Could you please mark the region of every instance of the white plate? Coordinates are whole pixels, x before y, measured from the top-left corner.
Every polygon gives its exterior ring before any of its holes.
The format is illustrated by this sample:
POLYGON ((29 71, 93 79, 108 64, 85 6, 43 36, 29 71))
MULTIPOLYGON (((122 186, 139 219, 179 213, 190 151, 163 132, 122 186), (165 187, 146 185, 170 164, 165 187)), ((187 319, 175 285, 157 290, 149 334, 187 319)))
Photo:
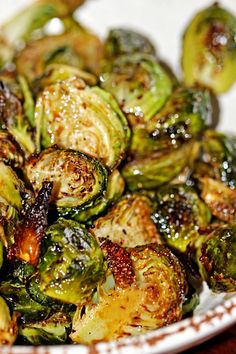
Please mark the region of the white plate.
MULTIPOLYGON (((195 12, 200 9, 210 5, 213 1, 201 0, 118 0, 89 0, 78 12, 78 16, 82 23, 86 25, 101 37, 105 37, 108 29, 112 27, 129 27, 140 31, 149 36, 156 46, 160 58, 168 63, 179 77, 180 75, 180 47, 183 30, 195 12)), ((194 346, 214 336, 236 322, 236 295, 217 295, 213 294, 204 286, 199 307, 196 310, 193 317, 161 329, 136 337, 132 337, 118 342, 100 343, 90 347, 74 345, 68 346, 40 347, 36 348, 26 347, 0 348, 0 354, 146 354, 177 353, 194 346)), ((236 107, 235 103, 236 89, 236 84, 230 92, 220 97, 220 119, 219 129, 236 132, 236 107)), ((10 17, 31 0, 0 0, 1 9, 0 14, 0 23, 10 17)), ((221 0, 221 4, 230 10, 236 15, 236 0, 221 0)))

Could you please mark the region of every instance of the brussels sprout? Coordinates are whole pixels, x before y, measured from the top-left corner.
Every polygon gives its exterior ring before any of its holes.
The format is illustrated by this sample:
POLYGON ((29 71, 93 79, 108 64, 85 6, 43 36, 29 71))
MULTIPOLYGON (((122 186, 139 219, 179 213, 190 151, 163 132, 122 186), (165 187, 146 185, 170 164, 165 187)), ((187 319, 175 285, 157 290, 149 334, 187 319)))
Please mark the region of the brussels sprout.
POLYGON ((58 221, 49 227, 43 240, 41 259, 39 264, 40 288, 46 295, 67 303, 77 304, 91 295, 96 286, 104 279, 106 269, 102 252, 96 241, 91 234, 86 231, 85 227, 75 221, 60 218, 58 221))
POLYGON ((129 128, 126 120, 112 96, 104 91, 97 87, 85 87, 82 81, 77 79, 73 79, 57 83, 45 89, 38 100, 36 108, 36 115, 38 148, 40 148, 40 140, 42 140, 42 145, 45 147, 55 144, 62 148, 68 148, 81 151, 100 160, 108 167, 113 168, 119 164, 124 155, 129 139, 129 128))
POLYGON ((191 163, 191 161, 194 157, 193 155, 194 147, 194 143, 190 142, 184 144, 179 148, 175 150, 163 150, 163 151, 154 153, 146 157, 141 157, 137 158, 126 164, 122 170, 122 173, 126 181, 127 185, 130 190, 147 189, 151 189, 162 185, 170 181, 175 177, 182 171, 184 167, 191 163))
POLYGON ((153 211, 151 201, 145 196, 136 194, 132 195, 128 195, 123 198, 110 209, 106 215, 99 218, 95 221, 91 229, 92 232, 98 240, 101 238, 107 238, 123 247, 133 247, 154 242, 160 243, 160 237, 152 220, 151 217, 153 211))
POLYGON ((47 218, 49 206, 49 201, 52 191, 53 186, 51 182, 44 182, 42 188, 39 192, 35 201, 34 205, 32 205, 30 209, 21 222, 17 226, 15 230, 14 237, 15 242, 10 248, 8 252, 8 258, 11 259, 17 258, 25 261, 35 266, 37 265, 40 254, 40 249, 42 237, 44 236, 45 230, 47 226, 47 218))
POLYGON ((232 189, 236 188, 236 136, 226 134, 210 130, 207 130, 202 137, 201 147, 200 154, 196 167, 196 171, 195 173, 196 177, 208 176, 212 178, 223 182, 224 184, 232 189))
POLYGON ((116 202, 122 195, 124 191, 125 187, 125 183, 123 178, 118 170, 114 170, 108 177, 107 186, 105 193, 100 196, 94 203, 94 205, 90 206, 88 205, 81 208, 77 208, 59 209, 58 211, 60 215, 67 218, 68 217, 79 222, 85 222, 91 224, 92 220, 102 213, 104 213, 110 204, 116 202))
POLYGON ((94 85, 98 82, 96 76, 90 73, 84 71, 76 67, 68 65, 62 64, 52 64, 47 66, 46 70, 44 72, 40 77, 36 78, 33 84, 33 89, 35 94, 37 95, 38 93, 43 91, 43 89, 54 84, 59 81, 63 81, 74 77, 80 78, 85 81, 88 85, 94 85))
POLYGON ((33 153, 35 149, 34 143, 32 139, 32 134, 29 128, 29 124, 23 113, 23 109, 19 100, 9 89, 4 83, 0 81, 0 129, 7 129, 13 136, 23 149, 27 153, 33 153))
POLYGON ((24 113, 28 120, 32 128, 33 127, 35 126, 34 113, 34 101, 27 81, 23 76, 19 76, 18 79, 24 98, 24 106, 23 104, 24 109, 24 113))
POLYGON ((173 146, 179 145, 185 141, 195 137, 204 129, 209 121, 211 111, 210 104, 210 97, 208 91, 197 88, 189 88, 179 87, 174 92, 169 99, 163 109, 159 112, 147 122, 147 131, 155 140, 155 149, 157 150, 173 146))
POLYGON ((199 247, 197 255, 198 257, 198 263, 202 277, 208 284, 211 289, 216 292, 221 292, 225 291, 229 292, 236 291, 236 225, 219 225, 212 230, 207 237, 205 237, 199 247))
MULTIPOLYGON (((151 245, 135 247, 128 250, 132 264, 134 275, 134 280, 131 284, 106 291, 102 288, 98 288, 98 295, 96 304, 89 302, 83 306, 78 306, 76 313, 73 319, 73 324, 71 338, 74 342, 90 344, 99 341, 119 339, 128 336, 147 332, 147 331, 167 325, 180 320, 182 316, 182 306, 186 290, 186 284, 183 270, 177 258, 173 255, 169 249, 159 245, 151 245)), ((117 249, 111 241, 105 240, 107 252, 111 257, 111 251, 113 251, 113 261, 115 266, 117 262, 121 270, 123 259, 117 249)), ((126 274, 126 260, 123 264, 123 273, 126 274)))
MULTIPOLYGON (((3 244, 1 240, 0 238, 0 270, 3 264, 3 244)), ((1 232, 0 235, 1 237, 1 232)))
POLYGON ((200 302, 200 298, 197 290, 190 284, 187 285, 189 285, 187 294, 186 295, 185 300, 183 304, 183 315, 184 317, 189 315, 192 314, 195 309, 199 304, 200 302))
POLYGON ((236 179, 236 137, 209 130, 204 133, 201 145, 200 154, 196 163, 194 175, 199 182, 199 187, 201 191, 201 196, 210 209, 212 214, 225 221, 236 221, 235 217, 236 179))
POLYGON ((222 182, 213 179, 206 176, 200 179, 201 196, 210 210, 213 215, 224 221, 229 222, 236 222, 236 189, 231 189, 223 184, 222 182))
POLYGON ((0 177, 0 201, 7 205, 8 205, 14 208, 19 212, 22 208, 22 199, 23 195, 26 191, 24 184, 17 176, 10 166, 8 166, 2 161, 0 161, 0 172, 1 170, 0 177))
POLYGON ((50 202, 54 204, 58 207, 67 208, 79 207, 94 201, 102 194, 106 187, 107 181, 107 171, 98 161, 79 152, 71 150, 65 150, 54 148, 50 148, 45 150, 39 155, 32 156, 28 161, 26 165, 26 170, 27 176, 32 184, 36 193, 41 189, 43 182, 49 181, 53 182, 53 189, 50 202))
POLYGON ((51 311, 51 308, 47 306, 44 306, 33 300, 27 292, 25 284, 15 279, 1 281, 0 286, 0 293, 4 298, 13 312, 19 313, 22 321, 24 322, 38 320, 43 319, 48 317, 51 311))
POLYGON ((13 313, 13 317, 11 318, 9 309, 6 303, 2 297, 0 297, 0 314, 1 312, 0 321, 0 345, 12 345, 15 341, 18 334, 17 319, 17 315, 13 313))
POLYGON ((24 159, 24 155, 22 150, 21 150, 20 146, 15 140, 13 136, 8 132, 4 130, 0 131, 0 160, 14 168, 21 168, 23 167, 24 159))
POLYGON ((187 85, 191 85, 197 82, 212 89, 217 94, 227 91, 232 85, 236 79, 236 18, 226 10, 216 3, 211 6, 197 13, 187 28, 184 34, 183 43, 182 65, 184 74, 184 80, 187 85))
POLYGON ((7 22, 2 26, 2 34, 7 40, 10 44, 16 44, 20 41, 27 41, 31 40, 35 37, 39 36, 41 30, 43 33, 43 28, 46 23, 51 19, 59 17, 63 17, 73 12, 84 0, 40 0, 31 4, 16 15, 7 22))
POLYGON ((71 320, 70 316, 61 312, 54 313, 54 314, 48 318, 42 321, 34 322, 23 324, 19 328, 19 340, 25 343, 36 345, 62 344, 66 342, 71 325, 71 320))
POLYGON ((211 214, 208 208, 198 196, 196 192, 193 188, 182 185, 163 187, 162 189, 157 191, 156 209, 153 215, 153 219, 158 229, 166 244, 182 253, 186 251, 188 245, 195 242, 195 241, 199 236, 199 228, 203 228, 207 226, 211 219, 211 214))
POLYGON ((135 53, 135 54, 122 56, 117 58, 112 64, 111 70, 100 75, 101 87, 113 94, 123 111, 127 116, 131 125, 132 126, 149 120, 163 105, 172 92, 172 83, 170 78, 163 68, 159 65, 154 57, 148 55, 135 53))
POLYGON ((103 56, 103 46, 100 40, 96 36, 80 26, 80 25, 70 17, 64 19, 62 23, 64 30, 62 34, 48 36, 30 41, 18 54, 15 60, 16 67, 19 74, 25 77, 31 83, 36 78, 42 75, 47 66, 51 64, 66 64, 81 68, 82 69, 96 74, 100 71, 101 60, 103 56))
POLYGON ((108 59, 112 59, 124 54, 130 55, 136 53, 143 53, 148 54, 155 55, 155 49, 153 45, 148 38, 139 33, 129 29, 120 28, 116 28, 110 30, 106 39, 105 44, 105 54, 108 59))

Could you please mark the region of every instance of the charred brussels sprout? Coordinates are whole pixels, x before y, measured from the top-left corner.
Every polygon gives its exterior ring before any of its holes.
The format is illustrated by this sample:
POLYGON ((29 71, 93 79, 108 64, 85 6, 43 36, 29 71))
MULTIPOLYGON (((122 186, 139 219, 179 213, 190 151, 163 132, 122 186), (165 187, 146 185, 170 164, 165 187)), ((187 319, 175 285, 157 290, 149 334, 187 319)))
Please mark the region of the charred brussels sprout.
POLYGON ((201 144, 200 154, 195 167, 195 175, 199 182, 199 186, 201 190, 201 195, 204 200, 210 209, 212 214, 225 221, 235 221, 236 219, 235 213, 236 183, 236 136, 228 136, 222 133, 211 131, 206 131, 203 137, 201 144))
POLYGON ((236 291, 236 225, 220 225, 222 226, 215 227, 203 241, 197 254, 199 267, 203 278, 208 284, 211 289, 216 292, 220 292, 225 291, 229 292, 236 291))
POLYGON ((156 224, 158 229, 166 244, 182 253, 186 251, 188 245, 195 242, 199 235, 199 228, 203 228, 207 226, 211 219, 211 213, 193 188, 182 185, 177 185, 169 187, 165 187, 161 190, 157 191, 156 210, 153 214, 153 219, 156 224))
POLYGON ((167 102, 163 109, 159 112, 147 122, 147 131, 155 140, 155 149, 161 149, 172 146, 177 146, 185 141, 195 137, 204 129, 209 121, 211 111, 209 91, 196 88, 183 88, 181 87, 176 89, 167 102))
POLYGON ((93 291, 103 279, 105 275, 105 265, 102 252, 98 244, 91 234, 86 231, 85 227, 75 221, 60 218, 56 223, 49 227, 43 240, 41 260, 38 267, 40 274, 40 288, 45 294, 51 297, 67 303, 78 304, 91 295, 93 291))
POLYGON ((13 313, 13 317, 11 319, 10 311, 6 303, 2 297, 0 297, 0 314, 1 312, 0 321, 0 345, 12 345, 15 341, 17 337, 18 333, 17 320, 17 315, 13 313))
POLYGON ((98 240, 101 238, 107 238, 123 247, 134 247, 138 245, 142 245, 155 242, 160 242, 160 237, 152 220, 151 217, 153 211, 151 201, 145 196, 135 194, 126 196, 111 208, 106 215, 97 219, 91 228, 91 232, 95 235, 98 240))
POLYGON ((71 325, 71 320, 70 316, 61 312, 56 312, 51 316, 43 321, 33 322, 29 322, 20 326, 19 331, 19 340, 24 343, 28 343, 33 345, 60 344, 67 342, 68 335, 71 325))
POLYGON ((236 79, 236 18, 226 10, 217 4, 213 5, 197 14, 187 28, 184 34, 183 43, 182 65, 184 74, 184 80, 187 85, 191 85, 197 82, 212 89, 216 93, 221 93, 227 91, 232 85, 236 79))
POLYGON ((39 192, 35 201, 34 205, 31 205, 30 209, 23 219, 16 227, 14 233, 14 238, 15 242, 11 247, 8 252, 8 258, 12 259, 17 258, 25 261, 35 266, 37 265, 40 253, 41 240, 44 235, 47 224, 47 219, 49 206, 49 202, 52 190, 52 183, 48 182, 44 182, 42 189, 39 192))
POLYGON ((110 94, 97 87, 85 87, 82 81, 77 79, 73 79, 57 83, 45 89, 38 100, 36 108, 36 113, 38 149, 41 141, 44 148, 56 144, 62 148, 68 148, 81 151, 100 160, 103 164, 112 169, 118 165, 124 156, 129 139, 129 129, 126 119, 120 110, 116 102, 110 94))
POLYGON ((79 152, 71 150, 62 150, 55 148, 50 148, 43 151, 40 155, 31 157, 26 166, 27 176, 32 184, 36 193, 42 188, 43 183, 48 181, 53 182, 53 188, 50 202, 54 204, 59 208, 70 208, 82 206, 95 200, 102 194, 106 187, 107 181, 107 171, 98 161, 79 152))
MULTIPOLYGON (((71 336, 72 340, 79 343, 84 343, 88 344, 93 342, 118 339, 132 335, 136 335, 180 320, 182 316, 182 306, 186 289, 185 276, 182 268, 176 257, 165 247, 152 244, 147 246, 141 246, 127 250, 130 258, 133 271, 133 282, 122 287, 121 286, 105 291, 101 288, 98 289, 98 298, 96 303, 92 304, 91 302, 83 306, 79 306, 73 320, 73 330, 71 336)), ((119 252, 117 263, 118 261, 122 269, 122 259, 119 259, 119 252)), ((108 254, 111 254, 109 244, 108 242, 108 254)), ((117 257, 117 251, 115 247, 114 257, 117 257)))
POLYGON ((122 55, 128 54, 129 55, 136 53, 143 53, 148 54, 155 55, 155 49, 153 45, 148 38, 134 31, 128 29, 119 28, 110 30, 107 38, 105 42, 105 54, 108 59, 112 59, 122 55))
POLYGON ((154 57, 148 55, 136 53, 138 54, 127 55, 119 57, 112 63, 112 67, 110 71, 100 75, 101 86, 115 97, 123 111, 127 116, 132 127, 133 126, 141 122, 148 121, 163 105, 172 92, 172 83, 170 78, 163 68, 158 63, 154 57))
POLYGON ((122 173, 126 181, 128 187, 131 191, 141 189, 150 189, 154 188, 171 181, 175 177, 190 163, 193 156, 194 143, 184 143, 180 148, 172 150, 164 150, 161 152, 157 152, 152 154, 147 157, 140 157, 133 160, 125 165, 122 171, 122 173))

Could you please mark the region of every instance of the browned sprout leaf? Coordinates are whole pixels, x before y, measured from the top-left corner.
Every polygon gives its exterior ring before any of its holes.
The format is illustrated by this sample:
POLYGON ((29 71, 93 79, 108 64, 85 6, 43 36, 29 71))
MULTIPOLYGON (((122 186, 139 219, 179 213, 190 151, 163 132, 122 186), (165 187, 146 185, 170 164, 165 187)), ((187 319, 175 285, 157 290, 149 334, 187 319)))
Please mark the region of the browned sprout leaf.
POLYGON ((10 248, 8 254, 8 258, 11 259, 17 258, 25 261, 33 265, 37 265, 39 259, 40 253, 41 240, 44 235, 47 225, 47 219, 49 204, 50 199, 53 185, 52 182, 44 182, 42 188, 39 192, 34 204, 21 222, 20 222, 15 231, 15 242, 10 248))

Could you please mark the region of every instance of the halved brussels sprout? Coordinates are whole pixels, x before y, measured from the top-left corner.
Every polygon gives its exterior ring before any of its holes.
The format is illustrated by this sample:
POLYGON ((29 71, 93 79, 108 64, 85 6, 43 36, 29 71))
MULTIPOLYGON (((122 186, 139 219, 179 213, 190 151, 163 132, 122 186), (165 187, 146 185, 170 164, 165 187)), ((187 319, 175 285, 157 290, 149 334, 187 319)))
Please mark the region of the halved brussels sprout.
POLYGON ((106 268, 104 261, 102 252, 96 241, 90 233, 86 231, 85 227, 75 221, 60 218, 46 230, 46 235, 43 239, 41 259, 38 267, 40 280, 40 288, 46 295, 62 301, 66 303, 78 304, 85 299, 89 297, 100 282, 104 279, 106 268))
POLYGON ((19 328, 19 340, 24 343, 35 345, 48 345, 53 344, 53 345, 66 343, 69 331, 71 327, 71 319, 69 315, 61 312, 56 312, 51 316, 41 321, 33 322, 29 322, 22 324, 19 328))
POLYGON ((12 319, 10 313, 8 306, 2 297, 0 295, 0 314, 1 312, 0 321, 0 345, 12 345, 15 341, 17 337, 18 333, 17 320, 17 315, 15 314, 14 313, 12 319))
POLYGON ((78 79, 72 79, 57 83, 45 89, 39 98, 36 107, 37 146, 40 148, 40 141, 45 148, 54 144, 62 148, 68 148, 81 151, 100 160, 103 164, 112 169, 118 165, 124 156, 129 139, 129 129, 126 119, 120 110, 116 102, 112 96, 103 90, 97 87, 85 87, 83 82, 78 79))
POLYGON ((28 179, 30 180, 36 193, 42 188, 43 182, 53 181, 53 188, 50 202, 60 208, 70 208, 82 206, 91 202, 94 202, 105 190, 107 183, 107 171, 98 161, 77 151, 69 150, 65 150, 54 148, 50 148, 43 151, 41 154, 32 156, 26 163, 26 171, 28 179))
POLYGON ((157 191, 157 196, 155 210, 153 214, 153 219, 158 229, 166 244, 184 254, 189 244, 194 243, 199 236, 199 228, 203 228, 207 226, 211 219, 211 214, 208 208, 198 196, 196 192, 193 188, 182 185, 163 187, 162 189, 157 191))
POLYGON ((211 289, 216 292, 221 292, 225 291, 230 292, 236 291, 236 227, 233 223, 232 225, 220 225, 214 228, 202 242, 197 254, 198 258, 198 263, 202 277, 208 284, 211 289))
POLYGON ((101 60, 103 56, 103 46, 100 40, 93 34, 79 25, 76 21, 70 17, 63 19, 62 24, 64 30, 62 34, 48 36, 38 39, 33 40, 26 44, 25 48, 20 51, 15 59, 17 71, 20 75, 25 76, 30 83, 39 76, 42 75, 47 66, 51 64, 67 64, 80 68, 96 74, 100 71, 101 60))
MULTIPOLYGON (((95 303, 90 302, 78 307, 74 317, 71 338, 75 342, 89 344, 100 341, 120 339, 131 335, 135 335, 173 323, 181 319, 182 315, 182 306, 186 290, 185 276, 181 265, 176 257, 165 247, 153 244, 151 245, 136 247, 128 250, 132 264, 134 275, 134 280, 131 284, 124 287, 118 287, 107 291, 101 287, 99 288, 95 303)), ((114 261, 119 263, 122 270, 122 261, 116 251, 113 253, 114 261)), ((103 241, 110 243, 112 241, 103 241)))
POLYGON ((232 189, 226 186, 221 182, 206 176, 200 179, 201 196, 210 210, 213 215, 224 221, 229 222, 236 222, 236 189, 232 189))
POLYGON ((184 34, 183 43, 182 64, 184 75, 184 80, 187 85, 193 85, 195 82, 208 87, 218 94, 227 91, 232 85, 236 79, 236 18, 228 11, 216 3, 211 6, 197 13, 186 29, 184 34))
POLYGON ((123 198, 110 209, 106 215, 99 218, 95 221, 91 229, 91 231, 99 241, 100 238, 107 238, 123 247, 133 247, 155 242, 160 243, 160 236, 157 232, 156 227, 151 217, 153 211, 151 201, 145 196, 134 194, 132 195, 128 195, 123 198))
POLYGON ((129 29, 119 28, 115 28, 110 30, 107 37, 105 41, 105 54, 108 59, 112 59, 122 55, 128 54, 129 55, 136 53, 143 53, 148 54, 155 55, 155 49, 153 45, 148 38, 139 33, 129 29))
POLYGON ((154 57, 148 55, 136 53, 131 55, 125 55, 117 58, 112 64, 111 70, 100 75, 101 87, 113 94, 123 111, 127 116, 131 125, 134 126, 139 123, 149 120, 163 105, 172 92, 172 83, 170 78, 154 57))
POLYGON ((15 242, 10 248, 8 252, 8 258, 11 259, 17 258, 25 261, 35 266, 38 264, 38 260, 40 255, 40 249, 42 237, 44 236, 45 230, 47 226, 47 219, 49 206, 49 202, 53 186, 51 182, 44 182, 42 188, 39 192, 35 201, 28 212, 15 229, 14 234, 14 238, 15 242))
POLYGON ((41 92, 48 86, 50 86, 54 84, 59 81, 62 81, 75 77, 79 78, 85 81, 87 84, 92 86, 96 84, 97 80, 96 76, 90 73, 84 71, 76 67, 70 65, 60 64, 50 64, 52 65, 48 65, 43 74, 34 80, 33 85, 33 90, 35 95, 36 95, 41 92))
POLYGON ((147 122, 147 131, 155 140, 155 150, 166 148, 172 146, 178 146, 185 141, 195 137, 203 130, 210 121, 210 117, 211 109, 209 91, 197 88, 190 88, 178 87, 173 93, 162 110, 159 112, 147 122))
POLYGON ((0 161, 0 172, 1 170, 0 177, 0 201, 7 205, 8 205, 19 211, 21 210, 23 206, 22 199, 23 196, 26 191, 24 184, 18 177, 11 167, 6 165, 3 161, 0 161))
POLYGON ((63 17, 73 12, 84 0, 39 0, 34 2, 25 8, 3 25, 1 29, 4 37, 9 43, 14 45, 21 41, 27 41, 31 40, 35 37, 39 36, 40 31, 43 32, 43 27, 49 20, 60 17, 63 17))
POLYGON ((227 135, 223 133, 211 130, 207 130, 202 137, 200 154, 197 162, 195 175, 197 177, 208 176, 212 178, 222 182, 233 190, 236 186, 236 136, 232 135, 227 135))
POLYGON ((91 224, 92 220, 97 217, 101 214, 105 212, 109 205, 117 201, 122 195, 124 191, 125 187, 125 182, 119 171, 116 169, 108 176, 107 185, 105 192, 101 196, 97 198, 93 205, 89 206, 89 205, 79 208, 58 209, 59 214, 64 217, 69 218, 68 217, 79 222, 85 222, 91 224))
POLYGON ((28 154, 34 152, 35 148, 34 142, 32 137, 32 133, 30 129, 29 123, 27 119, 24 115, 23 108, 20 101, 9 89, 7 85, 0 81, 0 129, 7 129, 13 136, 20 145, 24 152, 28 154))
POLYGON ((131 191, 141 189, 150 189, 154 188, 171 181, 175 177, 182 171, 184 167, 191 163, 191 160, 194 159, 194 143, 190 142, 184 144, 177 149, 171 150, 173 149, 165 150, 158 152, 154 153, 146 157, 137 158, 126 164, 122 170, 122 173, 124 177, 128 187, 131 191))

